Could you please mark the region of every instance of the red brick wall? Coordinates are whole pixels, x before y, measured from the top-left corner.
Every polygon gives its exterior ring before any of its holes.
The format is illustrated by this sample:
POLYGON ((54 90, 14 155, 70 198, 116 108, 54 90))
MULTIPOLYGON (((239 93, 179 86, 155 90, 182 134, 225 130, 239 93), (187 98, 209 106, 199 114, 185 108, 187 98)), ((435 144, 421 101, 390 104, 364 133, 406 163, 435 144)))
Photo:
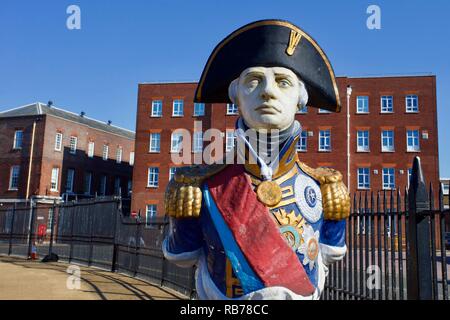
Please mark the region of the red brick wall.
MULTIPOLYGON (((395 166, 395 185, 402 189, 407 185, 407 169, 411 167, 414 156, 420 156, 427 181, 437 185, 439 177, 436 101, 436 80, 434 76, 410 76, 406 77, 355 78, 341 77, 337 79, 341 99, 342 109, 340 113, 322 114, 315 108, 309 107, 308 114, 300 114, 296 116, 305 130, 313 132, 313 136, 308 138, 307 152, 299 152, 299 158, 311 166, 330 166, 342 172, 347 184, 347 134, 346 119, 347 108, 346 87, 350 84, 353 90, 350 102, 351 130, 350 151, 351 157, 351 192, 357 191, 357 166, 371 166, 371 191, 382 190, 382 166, 395 166), (381 152, 381 127, 395 127, 395 153, 381 152), (420 152, 412 153, 406 151, 406 130, 409 126, 420 130, 420 152), (356 152, 356 132, 360 128, 365 128, 370 131, 370 153, 356 152), (318 151, 320 129, 331 129, 331 152, 322 152, 318 151), (415 114, 406 113, 405 98, 406 94, 417 94, 419 101, 419 113, 415 114), (381 114, 380 95, 393 95, 394 114, 381 114), (356 114, 356 97, 359 95, 369 96, 369 114, 356 114), (428 131, 428 140, 422 139, 422 131, 428 131), (374 170, 378 170, 378 174, 374 174, 374 170)), ((170 152, 170 133, 177 128, 193 129, 193 97, 197 83, 170 83, 166 84, 139 84, 136 135, 136 160, 133 176, 133 192, 132 209, 144 212, 146 204, 156 204, 160 215, 164 214, 163 205, 163 196, 168 180, 171 163, 170 152), (147 169, 150 165, 160 167, 159 188, 147 188, 147 169), (149 135, 152 131, 161 132, 161 153, 149 153, 149 135), (184 117, 179 118, 172 117, 172 101, 177 98, 184 98, 184 117), (163 100, 163 115, 160 119, 150 117, 152 100, 163 100)), ((206 114, 203 118, 203 131, 211 127, 224 131, 228 128, 234 128, 237 117, 226 115, 226 104, 206 104, 205 109, 206 114)))

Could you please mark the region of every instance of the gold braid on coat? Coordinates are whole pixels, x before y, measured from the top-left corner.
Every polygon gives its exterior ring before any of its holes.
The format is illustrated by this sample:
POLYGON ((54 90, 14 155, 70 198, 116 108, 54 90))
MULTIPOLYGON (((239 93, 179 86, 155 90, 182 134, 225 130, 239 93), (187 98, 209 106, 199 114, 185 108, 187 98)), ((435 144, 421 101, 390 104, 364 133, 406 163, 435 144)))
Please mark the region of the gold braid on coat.
POLYGON ((339 220, 346 219, 350 213, 350 196, 347 188, 343 182, 343 177, 341 173, 333 169, 321 167, 314 169, 299 161, 300 168, 306 173, 319 182, 322 195, 322 199, 324 215, 324 219, 329 220, 339 220))
POLYGON ((202 196, 201 185, 205 179, 219 172, 225 168, 227 164, 214 164, 212 165, 199 165, 184 167, 178 167, 173 178, 169 183, 166 190, 164 202, 166 215, 176 218, 198 218, 200 215, 202 200, 202 196))

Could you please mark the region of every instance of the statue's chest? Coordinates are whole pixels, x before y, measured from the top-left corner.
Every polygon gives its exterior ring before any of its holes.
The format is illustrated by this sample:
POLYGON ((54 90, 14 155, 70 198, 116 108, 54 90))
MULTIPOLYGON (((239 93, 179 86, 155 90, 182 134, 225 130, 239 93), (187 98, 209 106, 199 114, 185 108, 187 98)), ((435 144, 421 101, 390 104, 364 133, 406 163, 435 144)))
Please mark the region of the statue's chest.
POLYGON ((304 241, 305 237, 304 232, 307 229, 315 231, 319 230, 321 225, 323 216, 322 201, 322 195, 318 183, 296 166, 290 171, 274 181, 280 186, 282 193, 282 199, 278 204, 268 208, 274 220, 279 227, 280 231, 294 250, 297 250, 304 241))

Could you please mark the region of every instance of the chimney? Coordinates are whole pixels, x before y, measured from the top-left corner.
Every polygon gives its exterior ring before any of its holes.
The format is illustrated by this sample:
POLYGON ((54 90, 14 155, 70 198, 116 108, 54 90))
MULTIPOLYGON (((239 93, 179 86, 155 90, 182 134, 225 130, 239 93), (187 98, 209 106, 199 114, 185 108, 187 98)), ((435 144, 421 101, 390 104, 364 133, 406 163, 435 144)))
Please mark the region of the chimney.
POLYGON ((85 113, 86 112, 82 111, 81 110, 80 117, 84 117, 85 113))
POLYGON ((53 104, 53 101, 49 100, 47 104, 48 107, 51 108, 53 104))
POLYGON ((110 125, 111 125, 112 121, 110 120, 108 120, 107 124, 110 125))

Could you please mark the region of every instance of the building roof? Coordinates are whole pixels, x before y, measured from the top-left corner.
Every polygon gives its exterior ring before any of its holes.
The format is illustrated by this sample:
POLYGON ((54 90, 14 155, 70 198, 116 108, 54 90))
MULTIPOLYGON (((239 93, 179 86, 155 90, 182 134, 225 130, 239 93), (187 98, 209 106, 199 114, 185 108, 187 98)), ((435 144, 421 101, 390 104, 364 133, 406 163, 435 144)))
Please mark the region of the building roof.
POLYGON ((131 139, 135 140, 135 132, 109 124, 78 114, 52 106, 50 107, 46 104, 38 102, 1 112, 0 113, 0 118, 22 117, 29 116, 48 115, 61 118, 70 121, 78 123, 96 129, 125 137, 131 139))

